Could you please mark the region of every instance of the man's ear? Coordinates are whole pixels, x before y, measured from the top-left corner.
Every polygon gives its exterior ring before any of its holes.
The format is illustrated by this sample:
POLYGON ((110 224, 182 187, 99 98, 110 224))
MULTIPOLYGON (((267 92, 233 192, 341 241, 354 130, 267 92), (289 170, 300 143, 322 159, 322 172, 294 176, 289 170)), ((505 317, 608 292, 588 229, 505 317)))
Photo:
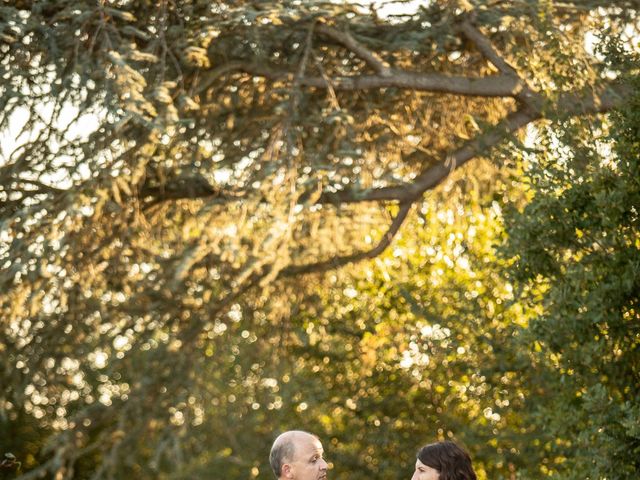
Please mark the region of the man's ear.
POLYGON ((286 479, 292 479, 293 475, 292 468, 290 464, 284 463, 281 468, 282 476, 282 477, 286 479))

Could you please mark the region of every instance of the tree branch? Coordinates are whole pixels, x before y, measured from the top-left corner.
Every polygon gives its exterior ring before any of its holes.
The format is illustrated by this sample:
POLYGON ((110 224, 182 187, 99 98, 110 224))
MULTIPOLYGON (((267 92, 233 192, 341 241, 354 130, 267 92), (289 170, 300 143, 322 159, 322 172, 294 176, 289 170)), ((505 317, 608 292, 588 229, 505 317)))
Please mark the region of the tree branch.
POLYGON ((488 60, 503 74, 519 77, 516 69, 506 62, 502 56, 497 53, 490 41, 478 28, 473 25, 467 15, 458 25, 458 29, 468 40, 472 42, 484 57, 488 60))
MULTIPOLYGON (((410 183, 361 191, 328 192, 321 195, 318 203, 340 204, 370 201, 412 201, 437 185, 448 176, 450 172, 504 140, 510 135, 533 121, 546 117, 543 107, 534 109, 526 105, 512 113, 492 128, 480 134, 453 152, 443 157, 440 162, 424 170, 410 183)), ((568 94, 561 96, 553 111, 560 112, 559 118, 564 119, 580 115, 604 113, 618 106, 630 88, 621 84, 616 84, 599 93, 594 91, 568 94)))
MULTIPOLYGON (((534 108, 530 105, 534 102, 525 104, 518 110, 512 113, 492 128, 480 134, 456 150, 442 157, 440 162, 424 170, 410 183, 357 191, 349 190, 334 192, 324 192, 318 199, 317 204, 331 204, 335 205, 348 203, 392 201, 399 202, 413 202, 429 190, 437 186, 454 170, 503 141, 510 135, 531 122, 543 118, 549 118, 548 109, 539 100, 534 108)), ((560 97, 553 109, 561 120, 580 115, 604 113, 617 107, 630 89, 623 84, 616 83, 598 91, 590 90, 583 92, 566 94, 560 97)), ((222 201, 226 200, 225 196, 216 191, 212 187, 196 189, 192 187, 188 189, 180 185, 168 182, 163 189, 163 193, 159 200, 208 197, 218 195, 222 201)), ((228 197, 232 202, 246 197, 242 195, 228 197)), ((151 190, 146 190, 147 196, 152 194, 151 190)))
POLYGON ((379 255, 390 245, 392 240, 405 220, 412 206, 412 202, 400 203, 400 209, 389 228, 380 241, 375 247, 369 250, 357 252, 349 255, 334 258, 320 262, 302 265, 292 265, 284 269, 280 272, 279 276, 287 277, 310 273, 319 273, 338 268, 348 264, 355 263, 363 260, 375 258, 379 255))
POLYGON ((543 99, 541 95, 533 90, 522 77, 518 74, 517 70, 506 61, 494 48, 489 38, 478 29, 471 21, 472 16, 466 15, 458 25, 457 28, 467 39, 473 43, 483 56, 495 66, 503 75, 518 78, 522 86, 521 90, 515 95, 516 99, 532 108, 537 109, 543 103, 543 99))
MULTIPOLYGON (((437 92, 469 96, 492 97, 515 97, 521 90, 523 85, 520 79, 511 75, 496 75, 484 77, 466 77, 412 72, 401 70, 388 69, 385 74, 348 76, 342 76, 330 78, 330 86, 325 78, 318 76, 305 76, 298 79, 299 85, 321 89, 332 88, 337 91, 355 91, 388 88, 392 87, 420 91, 437 92)), ((198 89, 199 93, 204 93, 213 83, 216 79, 226 73, 241 72, 275 81, 293 81, 294 73, 284 70, 248 62, 231 62, 212 71, 207 75, 198 89)))
POLYGON ((245 62, 237 61, 231 61, 209 71, 200 81, 197 91, 198 94, 203 94, 214 84, 217 79, 228 73, 240 72, 244 71, 245 62))
POLYGON ((316 30, 326 36, 338 42, 362 59, 380 75, 384 77, 391 75, 391 70, 388 64, 381 59, 375 54, 355 40, 349 33, 339 31, 329 26, 321 24, 317 26, 316 30))

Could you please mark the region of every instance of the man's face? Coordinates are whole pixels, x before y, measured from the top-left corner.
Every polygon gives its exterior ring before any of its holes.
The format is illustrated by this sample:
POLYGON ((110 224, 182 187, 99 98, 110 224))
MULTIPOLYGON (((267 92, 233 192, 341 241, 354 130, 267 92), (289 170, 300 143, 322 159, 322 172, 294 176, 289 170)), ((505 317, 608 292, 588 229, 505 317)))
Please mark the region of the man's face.
POLYGON ((296 441, 293 460, 283 466, 284 477, 290 480, 325 480, 327 475, 327 470, 328 466, 323 457, 323 447, 319 440, 311 435, 303 435, 296 441))

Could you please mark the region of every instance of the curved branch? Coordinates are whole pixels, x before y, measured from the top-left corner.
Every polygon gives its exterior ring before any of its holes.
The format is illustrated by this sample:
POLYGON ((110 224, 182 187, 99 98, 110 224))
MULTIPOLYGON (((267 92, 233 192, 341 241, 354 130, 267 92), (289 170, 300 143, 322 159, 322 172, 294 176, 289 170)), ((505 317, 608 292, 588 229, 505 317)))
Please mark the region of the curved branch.
POLYGON ((380 241, 375 247, 369 250, 357 252, 349 255, 334 258, 320 262, 302 265, 292 265, 282 270, 279 275, 287 277, 301 274, 314 273, 319 273, 338 268, 353 263, 374 258, 381 254, 391 243, 407 216, 413 203, 411 202, 400 203, 400 209, 389 228, 380 241))
POLYGON ((237 61, 231 61, 209 71, 203 76, 197 89, 197 94, 203 94, 212 86, 217 79, 228 73, 240 72, 244 70, 245 62, 237 61))
POLYGON ((434 188, 446 178, 454 169, 458 168, 488 149, 496 145, 517 130, 539 117, 538 113, 525 108, 512 113, 496 126, 464 144, 463 146, 445 157, 438 163, 424 170, 410 183, 403 184, 367 190, 355 194, 349 191, 322 194, 318 203, 343 204, 370 201, 411 201, 423 195, 426 191, 434 188))

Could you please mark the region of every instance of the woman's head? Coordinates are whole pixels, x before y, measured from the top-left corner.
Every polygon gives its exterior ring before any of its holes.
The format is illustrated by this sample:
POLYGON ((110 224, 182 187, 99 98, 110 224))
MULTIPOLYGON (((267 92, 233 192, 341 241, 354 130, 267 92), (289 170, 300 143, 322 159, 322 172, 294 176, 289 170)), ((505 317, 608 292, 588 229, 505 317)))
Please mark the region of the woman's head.
POLYGON ((412 480, 477 480, 476 475, 472 467, 471 460, 468 454, 454 443, 449 441, 444 441, 427 445, 420 449, 417 455, 416 468, 412 480))

